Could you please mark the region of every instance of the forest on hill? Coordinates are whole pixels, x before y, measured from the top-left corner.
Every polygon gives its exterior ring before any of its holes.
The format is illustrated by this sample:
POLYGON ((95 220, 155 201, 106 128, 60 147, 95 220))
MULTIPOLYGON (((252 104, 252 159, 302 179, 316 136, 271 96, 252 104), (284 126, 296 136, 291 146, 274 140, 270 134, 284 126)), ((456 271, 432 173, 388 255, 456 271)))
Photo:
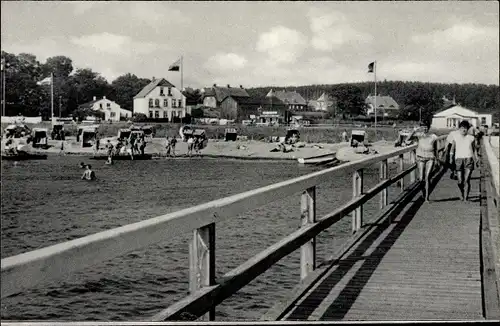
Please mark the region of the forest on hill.
MULTIPOLYGON (((383 81, 377 82, 377 94, 382 95, 390 95, 399 105, 401 110, 399 118, 403 120, 418 120, 419 108, 422 108, 422 117, 428 119, 437 111, 442 109, 454 99, 457 104, 482 113, 494 113, 495 121, 499 122, 500 102, 500 89, 499 85, 430 83, 410 81, 383 81)), ((295 91, 302 95, 306 101, 318 99, 324 92, 335 99, 342 111, 354 115, 361 113, 359 107, 360 101, 364 102, 368 95, 374 95, 374 82, 362 82, 360 83, 350 83, 327 85, 309 85, 294 87, 273 88, 279 90, 295 91)), ((269 91, 271 87, 248 88, 249 95, 258 96, 265 96, 269 91)))
MULTIPOLYGON (((106 97, 116 102, 124 109, 133 111, 133 97, 151 80, 128 73, 118 77, 110 83, 98 73, 89 68, 75 70, 71 58, 61 55, 48 58, 45 62, 38 61, 35 55, 24 53, 18 55, 2 51, 3 72, 5 77, 5 86, 6 115, 40 116, 49 117, 51 100, 50 87, 41 86, 36 83, 53 73, 54 77, 54 111, 57 116, 61 110, 61 116, 76 115, 79 105, 91 101, 95 95, 98 98, 106 97)), ((500 103, 500 89, 498 85, 429 83, 402 81, 379 81, 377 85, 377 93, 381 95, 391 95, 400 106, 399 120, 418 120, 419 110, 422 109, 422 118, 427 119, 447 103, 443 98, 455 99, 456 103, 476 111, 494 113, 496 123, 499 121, 500 103)), ((374 94, 374 82, 363 82, 328 85, 308 85, 296 87, 275 87, 274 90, 282 90, 297 91, 307 100, 317 99, 324 92, 335 100, 336 111, 343 115, 356 116, 365 113, 364 99, 370 94, 374 94)), ((263 98, 272 87, 247 88, 249 95, 263 98)), ((186 94, 201 101, 199 89, 190 94, 186 94)))

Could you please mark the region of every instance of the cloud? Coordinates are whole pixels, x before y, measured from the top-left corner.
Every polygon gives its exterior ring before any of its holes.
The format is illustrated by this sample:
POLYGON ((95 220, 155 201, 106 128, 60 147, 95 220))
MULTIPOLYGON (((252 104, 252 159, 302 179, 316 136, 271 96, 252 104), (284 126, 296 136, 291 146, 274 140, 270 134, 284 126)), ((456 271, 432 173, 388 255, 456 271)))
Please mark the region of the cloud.
POLYGON ((307 41, 304 35, 298 31, 282 26, 275 26, 270 31, 260 35, 256 45, 256 50, 260 52, 267 53, 269 59, 278 64, 283 63, 294 63, 297 59, 303 53, 307 46, 307 41))
POLYGON ((149 42, 136 42, 131 37, 104 32, 105 33, 86 35, 79 37, 71 37, 70 42, 81 47, 94 50, 96 52, 98 52, 115 55, 146 54, 150 53, 158 49, 165 49, 166 46, 149 42))
POLYGON ((244 68, 248 61, 245 57, 239 55, 234 53, 217 53, 217 54, 209 58, 204 66, 208 69, 214 69, 224 71, 236 71, 244 68))
POLYGON ((350 25, 347 18, 343 13, 336 11, 332 11, 325 13, 316 8, 311 8, 308 14, 310 22, 310 27, 313 34, 311 41, 311 45, 316 49, 322 51, 331 51, 340 48, 342 45, 352 43, 370 43, 374 38, 369 34, 358 31, 352 27, 350 25))
POLYGON ((447 48, 457 46, 463 46, 466 42, 468 47, 475 43, 483 43, 492 45, 498 50, 499 36, 498 28, 477 26, 471 23, 458 23, 446 29, 438 31, 434 31, 426 34, 418 34, 411 37, 413 43, 421 45, 430 45, 436 48, 447 48))
POLYGON ((103 2, 97 1, 73 1, 69 3, 75 8, 73 8, 73 12, 78 15, 81 15, 93 8, 94 8, 103 4, 103 2))
POLYGON ((181 23, 187 23, 191 20, 179 10, 172 8, 165 2, 131 2, 129 10, 129 16, 133 22, 140 22, 151 26, 155 28, 168 23, 172 23, 176 24, 181 23))

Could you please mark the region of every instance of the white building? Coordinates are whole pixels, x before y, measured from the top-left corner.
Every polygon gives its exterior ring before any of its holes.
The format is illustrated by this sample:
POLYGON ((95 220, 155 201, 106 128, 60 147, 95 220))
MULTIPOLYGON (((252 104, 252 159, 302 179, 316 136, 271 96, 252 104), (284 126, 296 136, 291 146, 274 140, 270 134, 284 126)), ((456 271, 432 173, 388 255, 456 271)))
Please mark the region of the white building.
POLYGON ((102 99, 98 99, 94 96, 92 101, 79 105, 79 108, 89 108, 94 110, 103 112, 105 116, 104 121, 120 121, 120 117, 121 118, 127 119, 132 117, 132 112, 128 110, 122 109, 119 104, 106 98, 104 95, 102 99))
POLYGON ((148 118, 159 119, 168 119, 169 122, 176 118, 182 118, 191 113, 186 109, 186 97, 172 84, 163 78, 158 79, 153 79, 153 81, 144 87, 134 98, 134 113, 140 113, 145 114, 148 118))
POLYGON ((458 128, 459 123, 463 120, 470 121, 471 125, 477 128, 484 125, 491 127, 492 123, 492 114, 483 114, 466 108, 459 105, 456 105, 449 108, 436 112, 433 117, 432 122, 432 127, 439 129, 451 129, 458 128))

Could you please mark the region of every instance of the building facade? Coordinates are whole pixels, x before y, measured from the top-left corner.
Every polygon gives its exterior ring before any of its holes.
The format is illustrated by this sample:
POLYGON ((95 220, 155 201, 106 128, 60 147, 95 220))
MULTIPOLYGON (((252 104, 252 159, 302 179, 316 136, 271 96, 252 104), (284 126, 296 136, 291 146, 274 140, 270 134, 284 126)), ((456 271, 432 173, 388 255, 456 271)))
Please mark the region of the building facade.
POLYGON ((98 99, 94 96, 92 101, 82 104, 78 106, 80 109, 84 109, 88 108, 97 111, 104 112, 104 121, 119 121, 122 119, 128 119, 132 117, 132 112, 121 108, 120 105, 113 101, 108 99, 107 99, 105 95, 102 99, 98 99))
POLYGON ((451 107, 437 112, 433 115, 432 123, 432 127, 439 129, 453 129, 458 128, 459 123, 464 120, 470 121, 471 125, 477 128, 481 126, 487 126, 491 127, 492 123, 492 114, 486 113, 480 113, 476 111, 463 107, 459 105, 455 105, 451 107))
POLYGON ((145 86, 134 98, 134 113, 140 113, 144 114, 151 119, 167 119, 170 123, 177 118, 184 118, 187 114, 191 114, 190 110, 186 107, 186 98, 179 89, 178 89, 164 78, 153 79, 151 83, 145 86))
POLYGON ((377 108, 376 112, 378 117, 397 117, 399 114, 399 110, 400 108, 397 102, 390 96, 372 95, 367 95, 369 96, 365 99, 365 103, 367 108, 366 115, 369 116, 375 116, 375 104, 377 108))
POLYGON ((246 108, 247 104, 251 102, 249 95, 242 85, 238 87, 232 87, 229 85, 226 87, 217 86, 215 83, 212 87, 202 88, 202 98, 203 106, 210 107, 216 109, 220 112, 220 118, 232 120, 236 120, 241 118, 241 111, 246 108))

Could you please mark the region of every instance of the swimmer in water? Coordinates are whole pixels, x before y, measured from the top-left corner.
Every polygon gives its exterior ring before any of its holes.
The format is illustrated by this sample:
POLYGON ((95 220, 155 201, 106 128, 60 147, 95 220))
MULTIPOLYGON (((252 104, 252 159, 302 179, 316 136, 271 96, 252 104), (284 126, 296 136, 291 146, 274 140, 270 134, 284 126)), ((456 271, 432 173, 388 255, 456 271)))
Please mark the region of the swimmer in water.
POLYGON ((81 178, 83 180, 87 180, 91 181, 96 180, 96 177, 94 171, 92 171, 91 166, 92 165, 88 165, 90 164, 86 165, 86 169, 81 178))

